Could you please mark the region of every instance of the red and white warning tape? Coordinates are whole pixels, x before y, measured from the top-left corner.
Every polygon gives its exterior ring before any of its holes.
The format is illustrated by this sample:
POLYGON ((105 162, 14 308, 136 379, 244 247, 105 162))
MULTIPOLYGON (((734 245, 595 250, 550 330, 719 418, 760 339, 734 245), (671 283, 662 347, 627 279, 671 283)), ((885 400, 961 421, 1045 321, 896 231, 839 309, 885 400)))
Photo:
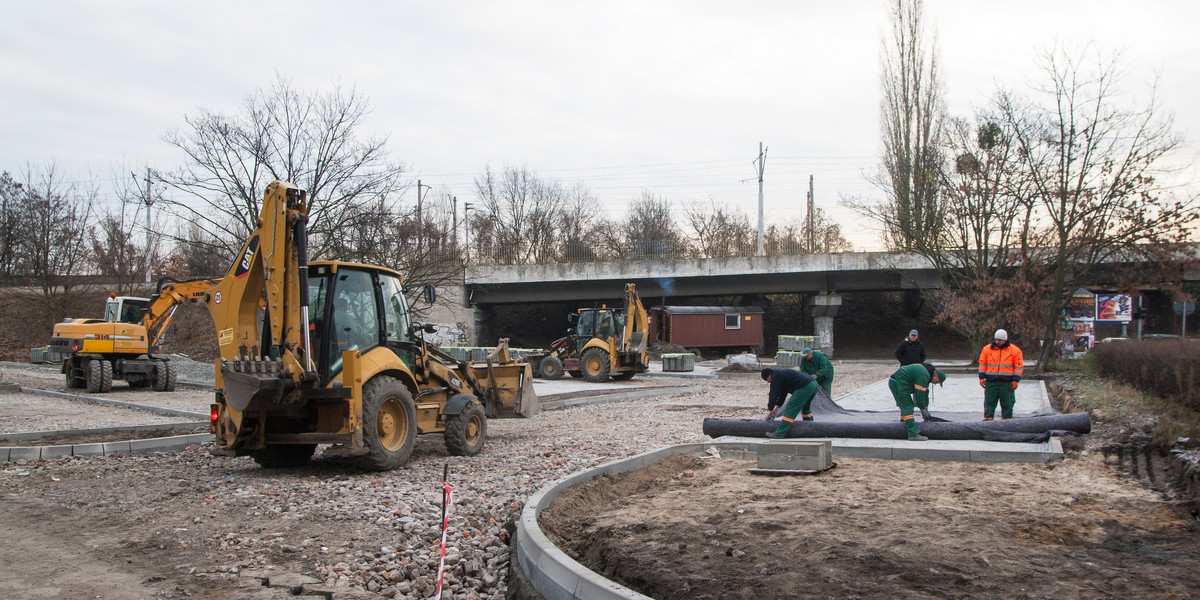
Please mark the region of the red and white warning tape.
POLYGON ((443 515, 441 547, 436 588, 434 599, 440 599, 442 594, 442 590, 448 532, 448 521, 451 508, 453 504, 452 491, 452 487, 444 480, 442 481, 443 491, 443 515))

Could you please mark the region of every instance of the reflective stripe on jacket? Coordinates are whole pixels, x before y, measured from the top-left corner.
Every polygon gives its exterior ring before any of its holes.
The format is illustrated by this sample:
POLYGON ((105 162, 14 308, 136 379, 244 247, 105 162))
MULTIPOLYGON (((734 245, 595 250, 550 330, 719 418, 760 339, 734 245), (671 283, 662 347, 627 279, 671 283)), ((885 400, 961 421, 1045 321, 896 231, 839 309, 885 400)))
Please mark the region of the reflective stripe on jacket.
POLYGON ((915 403, 919 406, 928 406, 929 387, 932 379, 930 371, 924 364, 913 364, 903 366, 893 373, 890 380, 895 382, 897 390, 900 394, 915 396, 915 403))
POLYGON ((1023 373, 1023 355, 1021 351, 1016 345, 1009 343, 1000 348, 993 342, 982 349, 979 359, 979 379, 991 382, 1005 382, 1020 381, 1023 373))

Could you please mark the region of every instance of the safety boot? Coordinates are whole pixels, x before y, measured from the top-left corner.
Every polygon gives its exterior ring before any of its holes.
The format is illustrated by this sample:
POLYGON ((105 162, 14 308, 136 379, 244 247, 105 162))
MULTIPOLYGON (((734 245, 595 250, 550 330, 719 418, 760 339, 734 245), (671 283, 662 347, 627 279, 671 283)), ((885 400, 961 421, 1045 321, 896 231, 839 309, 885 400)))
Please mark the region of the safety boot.
POLYGON ((908 436, 908 441, 928 441, 929 438, 923 435, 919 434, 913 434, 908 436))

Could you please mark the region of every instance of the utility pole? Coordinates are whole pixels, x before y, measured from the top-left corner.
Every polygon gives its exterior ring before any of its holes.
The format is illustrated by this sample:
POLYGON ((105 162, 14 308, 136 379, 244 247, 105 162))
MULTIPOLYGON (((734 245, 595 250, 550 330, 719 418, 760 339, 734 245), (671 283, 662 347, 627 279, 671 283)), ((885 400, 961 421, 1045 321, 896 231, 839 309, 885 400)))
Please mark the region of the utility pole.
POLYGON ((465 245, 465 266, 470 264, 470 246, 469 241, 470 225, 469 212, 472 208, 472 203, 468 202, 464 202, 464 207, 465 245))
POLYGON ((452 245, 456 250, 458 243, 458 229, 457 206, 457 201, 456 197, 449 194, 447 196, 450 200, 451 205, 452 221, 453 241, 452 245))
MULTIPOLYGON (((142 200, 146 207, 146 228, 145 259, 146 263, 145 280, 146 283, 151 283, 151 265, 152 239, 151 214, 151 208, 156 199, 152 196, 151 185, 151 170, 147 166, 145 180, 145 190, 142 200)), ((137 175, 131 172, 136 187, 137 175)))
POLYGON ((419 258, 422 254, 423 248, 423 240, 425 233, 425 229, 422 214, 422 187, 432 190, 431 186, 423 185, 419 179, 418 182, 417 219, 417 254, 419 258))
POLYGON ((808 253, 815 253, 816 249, 815 242, 815 215, 814 180, 813 175, 810 175, 810 182, 807 198, 807 207, 808 253))
POLYGON ((765 256, 764 245, 764 218, 763 185, 763 176, 765 169, 766 150, 760 141, 760 152, 755 162, 758 176, 759 191, 758 198, 758 233, 757 256, 765 256))

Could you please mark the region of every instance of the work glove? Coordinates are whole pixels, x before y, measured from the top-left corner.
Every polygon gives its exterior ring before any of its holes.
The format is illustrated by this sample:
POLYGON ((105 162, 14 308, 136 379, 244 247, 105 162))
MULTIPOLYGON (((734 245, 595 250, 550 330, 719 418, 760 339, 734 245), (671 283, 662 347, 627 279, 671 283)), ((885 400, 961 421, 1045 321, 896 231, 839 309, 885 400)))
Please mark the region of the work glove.
POLYGON ((765 419, 767 421, 768 421, 772 420, 775 415, 777 408, 775 409, 770 409, 765 419))
POLYGON ((922 418, 923 422, 928 422, 931 418, 930 411, 926 408, 921 408, 920 411, 922 418))
POLYGON ((984 379, 980 379, 979 381, 980 387, 986 387, 986 382, 984 379))
POLYGON ((1012 391, 1013 390, 1017 390, 1018 386, 1018 382, 1017 381, 1013 381, 1011 384, 1012 391))

